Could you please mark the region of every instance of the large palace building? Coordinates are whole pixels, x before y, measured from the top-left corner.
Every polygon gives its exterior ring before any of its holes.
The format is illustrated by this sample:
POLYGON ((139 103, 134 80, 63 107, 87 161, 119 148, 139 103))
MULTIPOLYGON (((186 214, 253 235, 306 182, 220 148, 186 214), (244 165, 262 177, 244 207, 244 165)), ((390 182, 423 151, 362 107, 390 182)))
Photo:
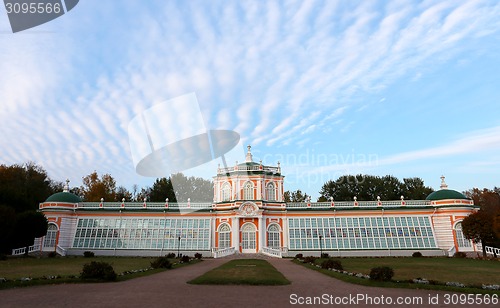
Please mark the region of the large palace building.
POLYGON ((344 201, 285 203, 284 198, 284 179, 280 166, 268 166, 254 162, 249 147, 245 162, 228 168, 219 168, 213 180, 214 190, 213 203, 172 203, 167 201, 160 203, 144 202, 83 202, 66 187, 64 191, 53 195, 40 205, 40 211, 45 214, 49 222, 48 234, 37 242, 42 251, 55 251, 63 255, 80 255, 85 251, 92 251, 98 255, 163 255, 170 252, 192 255, 197 252, 207 256, 220 257, 231 254, 261 253, 272 256, 294 256, 299 253, 306 255, 319 255, 322 251, 334 256, 404 256, 419 251, 424 255, 451 255, 457 251, 468 252, 479 249, 464 237, 461 230, 461 220, 479 208, 461 193, 448 189, 442 177, 441 189, 432 193, 424 200, 401 200, 344 201))

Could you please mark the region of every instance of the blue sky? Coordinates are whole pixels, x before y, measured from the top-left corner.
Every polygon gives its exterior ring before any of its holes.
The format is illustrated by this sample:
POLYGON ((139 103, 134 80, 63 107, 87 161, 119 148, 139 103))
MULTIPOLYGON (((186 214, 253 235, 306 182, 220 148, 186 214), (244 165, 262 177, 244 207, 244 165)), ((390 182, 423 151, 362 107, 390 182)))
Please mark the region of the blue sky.
MULTIPOLYGON (((0 163, 9 164, 33 161, 43 166, 52 178, 62 181, 69 177, 73 186, 80 186, 82 177, 94 171, 112 174, 119 184, 127 187, 151 185, 155 178, 144 178, 135 173, 128 136, 128 125, 135 116, 155 105, 187 93, 196 93, 205 128, 234 130, 241 135, 240 154, 245 144, 251 144, 255 159, 274 166, 280 159, 288 190, 301 189, 316 198, 324 181, 349 173, 419 177, 437 190, 442 173, 451 188, 461 191, 471 188, 500 186, 500 3, 496 1, 115 1, 85 0, 64 16, 32 29, 12 34, 4 8, 0 14, 0 163)), ((201 170, 187 170, 186 174, 215 175, 216 164, 201 170)))

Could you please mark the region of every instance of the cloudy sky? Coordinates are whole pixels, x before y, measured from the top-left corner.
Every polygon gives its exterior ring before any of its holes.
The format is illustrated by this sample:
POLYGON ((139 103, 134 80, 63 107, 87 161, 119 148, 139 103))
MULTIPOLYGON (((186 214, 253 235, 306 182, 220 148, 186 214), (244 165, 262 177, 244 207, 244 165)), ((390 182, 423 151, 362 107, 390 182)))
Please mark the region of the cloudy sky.
MULTIPOLYGON (((445 175, 449 186, 460 191, 475 187, 500 187, 500 2, 495 1, 153 1, 84 0, 65 15, 41 26, 13 34, 3 7, 0 14, 0 164, 11 164, 33 161, 43 166, 51 178, 62 181, 69 177, 72 186, 80 186, 82 177, 96 170, 99 174, 110 173, 121 186, 149 185, 155 180, 136 174, 129 139, 129 125, 132 119, 153 107, 184 94, 195 93, 200 110, 171 110, 180 120, 172 122, 171 131, 188 132, 184 119, 203 119, 202 128, 232 130, 240 134, 239 154, 245 152, 244 145, 251 144, 255 160, 274 165, 280 160, 286 179, 286 190, 302 189, 316 198, 323 182, 345 174, 358 173, 422 178, 427 185, 438 188, 441 174, 445 175)), ((216 170, 212 167, 203 171, 185 170, 187 174, 214 175, 216 170)))

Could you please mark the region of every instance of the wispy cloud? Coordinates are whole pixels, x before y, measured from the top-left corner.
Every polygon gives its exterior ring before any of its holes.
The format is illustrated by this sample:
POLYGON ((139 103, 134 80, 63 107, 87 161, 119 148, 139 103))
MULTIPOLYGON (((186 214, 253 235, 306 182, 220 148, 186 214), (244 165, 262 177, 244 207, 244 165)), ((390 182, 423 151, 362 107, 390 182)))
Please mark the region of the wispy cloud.
MULTIPOLYGON (((95 16, 89 13, 91 9, 100 6, 100 2, 87 1, 61 22, 80 35, 77 39, 66 36, 20 35, 13 38, 0 35, 0 92, 2 96, 0 119, 2 162, 9 163, 30 160, 39 161, 59 178, 65 178, 64 173, 83 175, 97 168, 128 178, 133 172, 127 133, 128 122, 137 114, 159 102, 190 92, 197 94, 207 127, 233 129, 240 133, 245 142, 270 146, 304 144, 308 137, 320 131, 340 133, 343 128, 334 126, 336 121, 354 124, 345 114, 347 110, 362 110, 364 104, 352 107, 352 98, 360 93, 376 94, 402 76, 415 76, 415 70, 434 66, 465 50, 463 43, 486 35, 497 34, 500 28, 498 16, 500 4, 493 1, 451 1, 411 3, 363 1, 359 4, 331 1, 320 2, 310 1, 287 3, 276 1, 221 2, 155 3, 150 7, 138 5, 116 11, 108 3, 95 16)), ((382 159, 380 163, 389 164, 442 155, 455 155, 464 149, 459 141, 440 147, 399 154, 382 159)), ((485 133, 463 140, 481 147, 499 145, 494 136, 485 133)))

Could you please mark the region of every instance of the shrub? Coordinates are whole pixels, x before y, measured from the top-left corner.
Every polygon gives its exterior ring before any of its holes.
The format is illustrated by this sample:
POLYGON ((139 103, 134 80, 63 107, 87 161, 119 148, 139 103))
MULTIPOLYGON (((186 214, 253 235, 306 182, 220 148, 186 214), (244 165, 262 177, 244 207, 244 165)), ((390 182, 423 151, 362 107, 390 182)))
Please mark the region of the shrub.
POLYGON ((327 253, 321 253, 321 258, 329 258, 329 254, 327 253))
POLYGON ((85 280, 90 279, 95 279, 99 280, 112 281, 116 280, 117 276, 113 268, 109 263, 103 262, 97 262, 93 261, 90 263, 84 264, 80 277, 85 280))
POLYGON ((326 260, 324 260, 321 264, 321 268, 325 269, 329 269, 332 268, 338 270, 343 270, 343 268, 340 261, 330 258, 326 260))
POLYGON ((175 258, 176 257, 175 253, 169 253, 165 256, 168 258, 175 258))
POLYGON ((53 251, 52 251, 48 253, 48 257, 51 258, 55 258, 57 255, 57 253, 53 251))
POLYGON ((0 254, 0 261, 4 261, 7 260, 7 256, 4 254, 0 254))
POLYGON ((183 255, 180 260, 182 263, 188 263, 190 261, 190 257, 186 255, 183 255))
POLYGON ((94 257, 95 253, 94 255, 94 252, 90 251, 85 251, 83 254, 85 258, 90 258, 94 257))
POLYGON ((423 256, 421 252, 414 252, 412 255, 412 257, 422 257, 423 256))
POLYGON ((296 254, 295 258, 298 259, 302 259, 303 258, 303 254, 301 253, 297 254, 296 254))
POLYGON ((377 268, 372 268, 370 272, 370 279, 380 281, 390 281, 394 275, 394 272, 392 268, 388 267, 375 267, 377 268))
POLYGON ((304 262, 307 263, 315 263, 315 262, 317 258, 317 257, 312 256, 308 256, 304 258, 304 262))
POLYGON ((455 252, 455 255, 454 253, 453 257, 458 258, 465 258, 467 257, 466 253, 462 252, 455 252))
POLYGON ((167 257, 159 257, 157 258, 151 262, 151 267, 156 269, 159 268, 165 268, 169 269, 172 268, 172 265, 167 257))
POLYGON ((195 253, 194 257, 197 259, 201 259, 202 258, 202 254, 200 253, 195 253))

